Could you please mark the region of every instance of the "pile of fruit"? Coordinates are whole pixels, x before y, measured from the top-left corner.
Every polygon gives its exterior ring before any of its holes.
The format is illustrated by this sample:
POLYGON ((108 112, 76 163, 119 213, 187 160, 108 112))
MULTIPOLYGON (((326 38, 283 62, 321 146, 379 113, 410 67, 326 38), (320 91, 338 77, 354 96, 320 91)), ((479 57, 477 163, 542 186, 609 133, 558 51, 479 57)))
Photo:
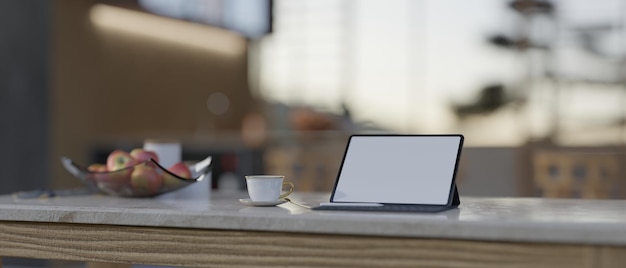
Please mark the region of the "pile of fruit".
POLYGON ((191 173, 187 165, 182 162, 177 163, 169 167, 165 170, 154 163, 151 159, 159 163, 158 155, 154 152, 145 150, 141 148, 136 148, 129 152, 121 150, 115 150, 108 155, 106 164, 90 164, 87 169, 91 172, 88 179, 95 183, 98 188, 110 194, 125 196, 150 196, 179 187, 186 183, 180 178, 191 178, 191 173))

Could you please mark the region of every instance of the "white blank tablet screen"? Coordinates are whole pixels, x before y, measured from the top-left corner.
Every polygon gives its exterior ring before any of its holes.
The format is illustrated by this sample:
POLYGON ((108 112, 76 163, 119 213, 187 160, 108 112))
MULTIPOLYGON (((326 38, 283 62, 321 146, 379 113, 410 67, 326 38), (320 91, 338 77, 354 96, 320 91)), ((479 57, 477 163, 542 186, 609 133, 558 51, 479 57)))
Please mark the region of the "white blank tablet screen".
POLYGON ((443 205, 447 204, 454 175, 457 156, 460 150, 461 136, 352 136, 345 155, 344 160, 333 196, 333 202, 364 202, 443 205))

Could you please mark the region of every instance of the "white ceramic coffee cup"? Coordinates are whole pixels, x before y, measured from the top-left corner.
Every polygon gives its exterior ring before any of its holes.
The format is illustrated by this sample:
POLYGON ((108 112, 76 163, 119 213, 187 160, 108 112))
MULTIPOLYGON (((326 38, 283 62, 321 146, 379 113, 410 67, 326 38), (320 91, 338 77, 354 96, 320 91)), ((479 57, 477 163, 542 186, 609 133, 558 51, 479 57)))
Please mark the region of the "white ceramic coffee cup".
POLYGON ((293 192, 294 188, 294 184, 288 181, 284 181, 285 176, 277 175, 249 175, 245 176, 247 185, 247 189, 251 200, 255 202, 269 202, 276 201, 280 199, 284 198, 293 192), (285 185, 289 186, 289 189, 284 193, 282 193, 282 190, 285 185))

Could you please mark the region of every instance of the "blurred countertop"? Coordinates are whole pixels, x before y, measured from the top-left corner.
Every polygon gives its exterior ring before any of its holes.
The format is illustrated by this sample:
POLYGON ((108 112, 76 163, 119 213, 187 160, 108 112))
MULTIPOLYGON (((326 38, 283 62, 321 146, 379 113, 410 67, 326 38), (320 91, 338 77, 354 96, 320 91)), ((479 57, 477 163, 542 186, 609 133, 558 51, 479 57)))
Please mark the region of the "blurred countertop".
POLYGON ((207 196, 178 196, 174 193, 154 198, 123 198, 94 194, 37 198, 20 198, 16 194, 0 196, 0 221, 20 221, 166 227, 282 232, 431 238, 492 241, 540 242, 574 244, 626 245, 626 200, 595 200, 527 198, 482 198, 461 196, 461 207, 436 214, 373 212, 314 211, 307 208, 329 200, 330 193, 294 193, 290 198, 294 203, 286 203, 273 207, 250 207, 239 202, 239 198, 247 198, 246 192, 212 192, 207 196))

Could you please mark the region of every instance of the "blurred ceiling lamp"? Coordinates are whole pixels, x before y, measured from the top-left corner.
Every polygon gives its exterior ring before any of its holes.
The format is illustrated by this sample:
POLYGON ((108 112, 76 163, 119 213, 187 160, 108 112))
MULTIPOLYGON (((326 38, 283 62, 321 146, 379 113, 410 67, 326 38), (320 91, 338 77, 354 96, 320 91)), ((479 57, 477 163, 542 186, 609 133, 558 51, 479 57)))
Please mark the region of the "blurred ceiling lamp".
POLYGON ((95 26, 105 29, 112 30, 155 39, 178 44, 212 51, 218 53, 235 56, 243 53, 245 49, 245 39, 240 35, 230 31, 203 25, 196 24, 162 17, 128 9, 101 4, 98 4, 93 6, 90 12, 90 19, 95 26))

